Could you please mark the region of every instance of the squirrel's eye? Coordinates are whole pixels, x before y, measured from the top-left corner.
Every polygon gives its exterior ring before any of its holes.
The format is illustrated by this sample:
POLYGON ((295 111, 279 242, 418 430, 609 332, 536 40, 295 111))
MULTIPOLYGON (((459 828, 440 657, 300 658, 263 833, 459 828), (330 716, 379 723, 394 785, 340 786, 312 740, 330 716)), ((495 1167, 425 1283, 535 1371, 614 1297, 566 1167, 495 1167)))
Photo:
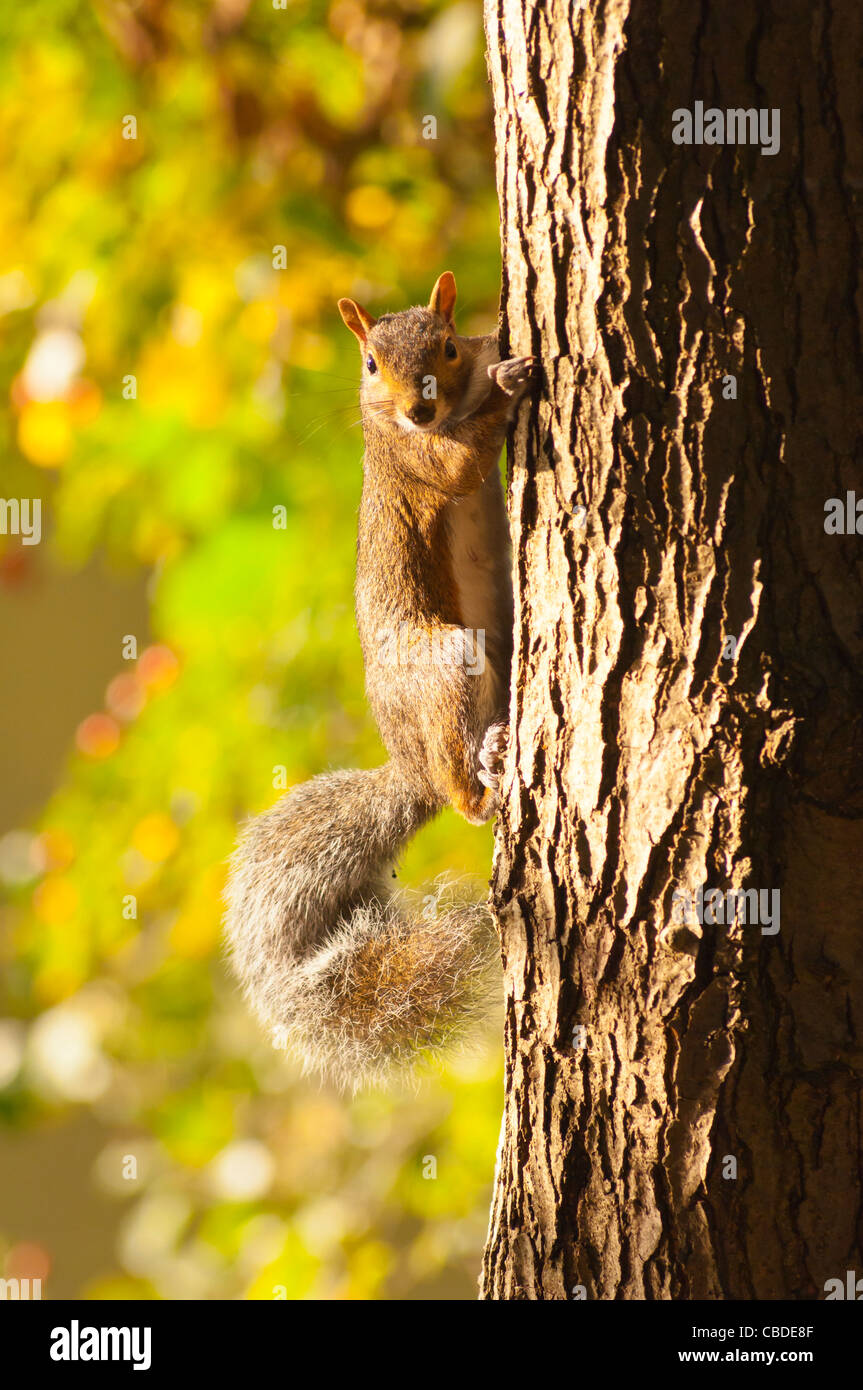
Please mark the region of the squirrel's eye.
POLYGON ((375 374, 377 370, 377 365, 373 356, 369 354, 366 359, 366 366, 369 374, 375 374))
POLYGON ((448 338, 445 345, 445 356, 450 359, 455 359, 458 354, 457 348, 455 343, 453 340, 448 338))

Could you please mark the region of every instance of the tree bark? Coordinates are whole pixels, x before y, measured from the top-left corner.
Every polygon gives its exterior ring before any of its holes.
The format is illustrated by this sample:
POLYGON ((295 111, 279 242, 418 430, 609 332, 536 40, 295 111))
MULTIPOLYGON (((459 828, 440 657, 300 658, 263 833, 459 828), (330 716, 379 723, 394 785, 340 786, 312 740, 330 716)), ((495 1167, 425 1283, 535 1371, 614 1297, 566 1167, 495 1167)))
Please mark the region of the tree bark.
POLYGON ((816 1299, 850 1268, 862 1276, 861 1089, 863 1050, 863 535, 825 532, 825 502, 863 494, 861 303, 863 172, 863 10, 852 0, 735 0, 734 5, 624 0, 486 0, 486 28, 495 105, 503 252, 504 349, 541 358, 544 383, 520 413, 509 457, 516 613, 510 750, 492 886, 505 968, 505 1106, 481 1296, 496 1299, 816 1299), (759 144, 674 144, 674 111, 704 107, 780 110, 780 149, 771 155, 759 144), (697 889, 780 891, 778 933, 747 904, 747 922, 697 921, 697 889))

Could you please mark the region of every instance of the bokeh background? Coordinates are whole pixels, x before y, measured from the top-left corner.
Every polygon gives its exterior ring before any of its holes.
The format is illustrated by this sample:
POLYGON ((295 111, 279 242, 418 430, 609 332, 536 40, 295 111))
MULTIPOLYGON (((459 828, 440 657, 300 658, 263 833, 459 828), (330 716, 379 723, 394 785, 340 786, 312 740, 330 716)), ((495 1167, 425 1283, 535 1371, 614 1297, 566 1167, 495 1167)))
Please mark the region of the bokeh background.
MULTIPOLYGON (((436 275, 451 267, 460 283, 460 331, 489 331, 495 320, 499 281, 498 222, 480 4, 396 0, 140 0, 28 0, 0 18, 0 426, 3 498, 42 498, 42 544, 0 534, 0 886, 0 1273, 44 1280, 43 1296, 85 1298, 474 1298, 490 1193, 502 1089, 496 1037, 405 1091, 348 1098, 304 1079, 260 1037, 223 965, 220 894, 238 820, 275 800, 274 768, 296 783, 328 767, 373 765, 384 757, 365 703, 352 607, 355 519, 361 481, 356 348, 334 309, 337 296, 351 294, 377 312, 425 301, 436 275)), ((486 888, 493 839, 448 813, 416 840, 399 873, 408 886, 448 871, 486 888)))

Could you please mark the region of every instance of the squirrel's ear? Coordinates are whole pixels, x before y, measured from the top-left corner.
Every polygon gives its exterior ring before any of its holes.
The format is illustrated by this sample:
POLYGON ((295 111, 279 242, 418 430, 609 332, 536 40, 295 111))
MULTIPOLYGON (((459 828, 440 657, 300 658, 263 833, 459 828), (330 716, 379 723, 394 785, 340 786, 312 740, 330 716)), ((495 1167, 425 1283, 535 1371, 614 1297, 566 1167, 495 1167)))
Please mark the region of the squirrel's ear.
POLYGON ((441 315, 448 323, 452 322, 456 298, 456 282, 452 272, 446 271, 439 277, 432 291, 428 306, 432 311, 441 315))
POLYGON ((343 298, 338 301, 338 307, 344 323, 357 338, 361 348, 364 348, 368 331, 375 325, 376 321, 364 308, 351 299, 343 298))

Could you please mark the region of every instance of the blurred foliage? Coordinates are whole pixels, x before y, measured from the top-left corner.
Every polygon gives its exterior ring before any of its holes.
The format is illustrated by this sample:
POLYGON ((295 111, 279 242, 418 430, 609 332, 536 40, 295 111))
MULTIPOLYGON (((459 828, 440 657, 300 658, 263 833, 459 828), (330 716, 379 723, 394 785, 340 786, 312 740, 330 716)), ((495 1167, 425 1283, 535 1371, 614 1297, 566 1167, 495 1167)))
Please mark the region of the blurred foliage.
MULTIPOLYGON (((478 3, 399 0, 223 0, 33 1, 4 8, 0 22, 0 142, 0 415, 4 496, 44 498, 46 543, 71 568, 104 550, 114 565, 150 573, 151 626, 127 660, 117 633, 117 671, 103 705, 80 725, 65 774, 39 825, 7 836, 3 848, 3 1020, 0 1024, 0 1119, 31 1127, 86 1105, 110 1133, 95 1179, 127 1203, 116 1267, 82 1294, 93 1297, 473 1297, 487 1214, 499 1111, 499 1058, 493 1044, 403 1093, 345 1098, 305 1080, 258 1035, 220 958, 220 891, 238 820, 274 800, 274 768, 283 764, 290 784, 331 766, 372 765, 384 756, 365 704, 351 596, 360 476, 356 348, 336 315, 334 299, 348 293, 380 311, 424 301, 438 272, 452 267, 461 286, 461 331, 487 331, 495 317, 499 276, 491 124, 478 3), (426 116, 437 120, 436 139, 422 136, 426 116)), ((443 871, 488 880, 492 836, 446 814, 409 851, 400 877, 416 884, 443 871)), ((8 603, 33 552, 4 535, 0 573, 8 603)))

